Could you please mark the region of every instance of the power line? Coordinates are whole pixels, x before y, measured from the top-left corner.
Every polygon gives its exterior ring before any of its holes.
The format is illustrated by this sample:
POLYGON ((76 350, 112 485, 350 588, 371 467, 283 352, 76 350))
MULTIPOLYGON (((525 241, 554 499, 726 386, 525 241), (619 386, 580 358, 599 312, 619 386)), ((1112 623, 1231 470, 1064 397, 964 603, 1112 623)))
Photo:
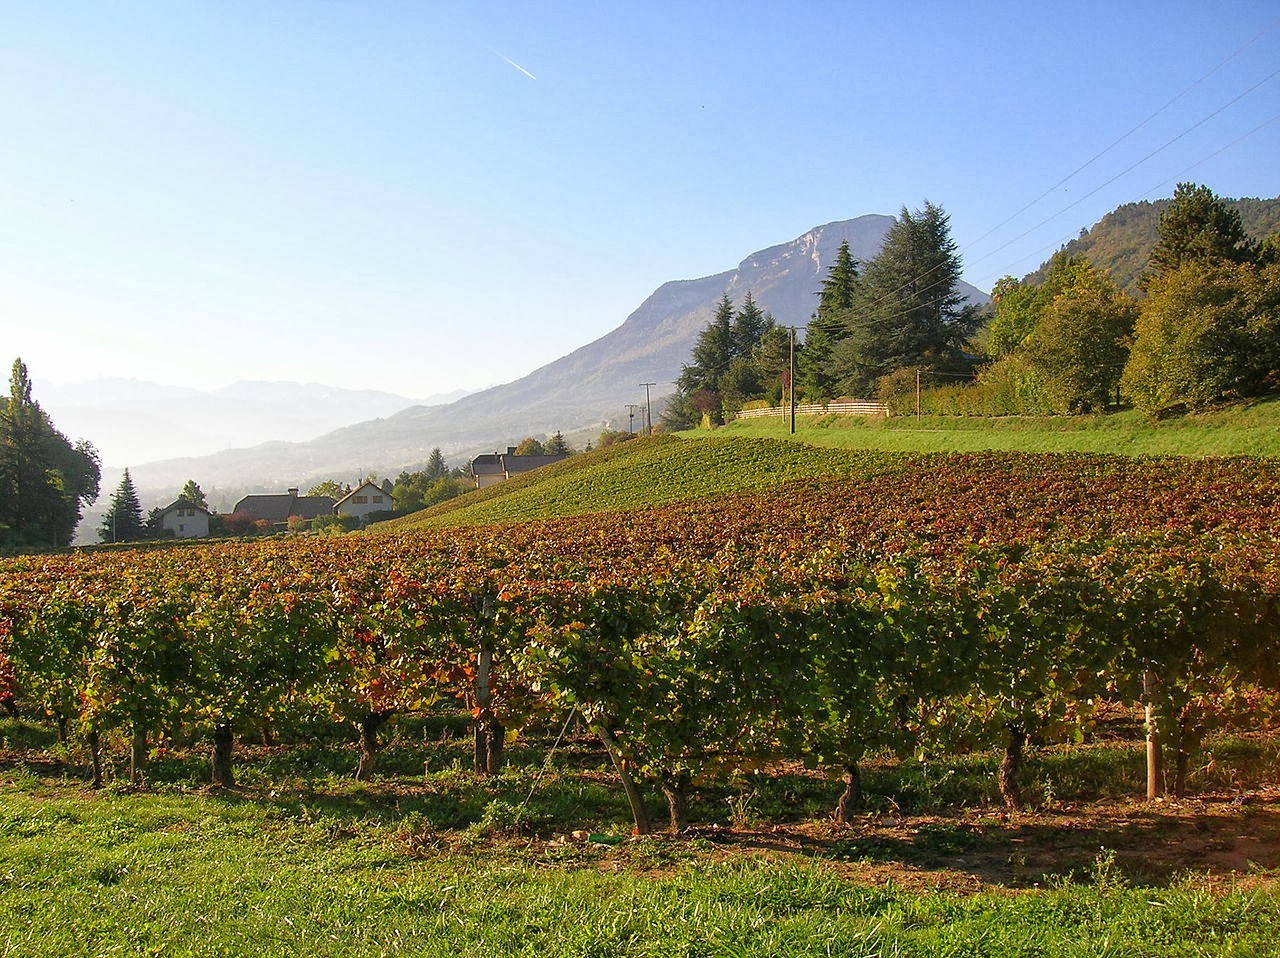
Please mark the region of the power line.
POLYGON ((966 248, 976 245, 1012 221, 1075 177, 1155 119, 1220 70, 1268 33, 1280 25, 1280 20, 1276 20, 1234 51, 1203 75, 1179 92, 1162 106, 1057 182, 1029 202, 1013 214, 970 243, 966 248))
POLYGON ((994 255, 1070 210, 1077 206, 1163 151, 1259 88, 1280 75, 1280 67, 1255 84, 1178 134, 1154 150, 1059 211, 973 262, 978 263, 994 255))
MULTIPOLYGON (((970 267, 994 256, 1087 200, 1208 122, 1280 74, 1277 69, 1134 163, 1092 190, 1012 239, 969 263, 970 267)), ((960 255, 998 230, 1062 185, 1170 107, 1280 24, 1277 19, 1129 131, 1021 209, 959 250, 960 255)), ((872 311, 894 298, 904 290, 922 281, 947 264, 943 261, 909 280, 868 305, 867 309, 872 311)), ((924 293, 941 283, 936 282, 923 288, 924 293)), ((891 319, 906 314, 902 312, 887 318, 891 319)))

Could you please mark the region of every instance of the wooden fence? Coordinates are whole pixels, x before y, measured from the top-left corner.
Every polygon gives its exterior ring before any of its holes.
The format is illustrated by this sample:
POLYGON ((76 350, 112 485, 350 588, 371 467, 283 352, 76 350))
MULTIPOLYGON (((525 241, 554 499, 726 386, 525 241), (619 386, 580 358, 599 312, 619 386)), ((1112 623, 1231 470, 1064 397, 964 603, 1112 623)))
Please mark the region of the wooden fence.
MULTIPOLYGON (((796 407, 796 416, 850 415, 867 416, 889 416, 888 406, 879 402, 834 402, 826 404, 801 404, 796 407)), ((751 418, 789 415, 789 407, 784 405, 777 407, 769 407, 739 410, 736 418, 751 418)))

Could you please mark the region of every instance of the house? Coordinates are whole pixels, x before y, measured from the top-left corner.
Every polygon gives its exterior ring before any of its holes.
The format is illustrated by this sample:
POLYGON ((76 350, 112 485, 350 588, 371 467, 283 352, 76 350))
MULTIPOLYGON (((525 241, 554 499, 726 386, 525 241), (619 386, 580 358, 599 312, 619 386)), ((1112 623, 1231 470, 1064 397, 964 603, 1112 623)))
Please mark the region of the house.
POLYGON ((172 534, 176 538, 199 538, 208 537, 210 533, 210 514, 205 508, 186 500, 178 499, 162 511, 160 519, 161 528, 168 534, 172 534))
POLYGON ((385 490, 372 482, 367 481, 347 494, 334 505, 337 515, 364 517, 372 513, 394 511, 394 498, 385 490))
POLYGON ((476 488, 484 488, 533 470, 568 458, 568 453, 536 455, 516 455, 514 447, 509 447, 505 454, 497 453, 480 455, 470 462, 470 471, 476 488))
POLYGON ((272 524, 286 524, 290 518, 313 519, 318 516, 334 514, 335 501, 330 496, 300 496, 298 488, 291 488, 284 494, 263 494, 246 496, 236 503, 233 514, 245 513, 257 521, 266 521, 272 524))

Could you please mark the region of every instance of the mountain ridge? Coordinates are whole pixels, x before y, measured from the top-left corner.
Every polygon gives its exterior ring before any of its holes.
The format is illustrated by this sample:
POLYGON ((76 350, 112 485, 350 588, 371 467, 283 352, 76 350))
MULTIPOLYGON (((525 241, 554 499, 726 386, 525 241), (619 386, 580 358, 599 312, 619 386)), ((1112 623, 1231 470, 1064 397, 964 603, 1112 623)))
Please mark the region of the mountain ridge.
MULTIPOLYGON (((268 446, 225 450, 212 457, 145 464, 133 473, 139 486, 171 485, 192 474, 225 484, 238 472, 241 481, 301 485, 357 470, 385 475, 421 465, 436 446, 455 461, 517 441, 524 436, 576 431, 592 434, 604 428, 626 428, 625 404, 644 400, 643 382, 654 382, 653 400, 669 393, 698 336, 724 293, 738 303, 747 292, 782 325, 802 325, 815 309, 822 279, 841 242, 847 240, 855 257, 866 262, 877 254, 894 216, 868 214, 815 227, 793 239, 746 255, 736 267, 699 278, 674 280, 661 284, 613 330, 514 381, 474 393, 442 407, 409 407, 385 417, 341 428, 306 443, 273 443, 268 446)), ((987 296, 967 284, 963 291, 981 302, 987 296)))

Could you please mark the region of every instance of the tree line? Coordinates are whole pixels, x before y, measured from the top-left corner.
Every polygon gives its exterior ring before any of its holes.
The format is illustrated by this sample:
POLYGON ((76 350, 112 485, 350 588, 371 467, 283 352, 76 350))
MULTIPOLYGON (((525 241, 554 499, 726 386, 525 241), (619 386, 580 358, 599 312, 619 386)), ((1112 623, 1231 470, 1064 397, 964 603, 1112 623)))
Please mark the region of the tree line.
POLYGON ((727 293, 699 336, 666 417, 670 425, 716 424, 753 401, 775 405, 793 395, 804 402, 825 402, 838 397, 879 400, 905 412, 920 399, 929 412, 989 415, 1090 413, 1127 403, 1147 412, 1199 407, 1280 390, 1280 233, 1258 242, 1247 233, 1237 209, 1202 185, 1182 183, 1160 216, 1157 237, 1134 296, 1083 255, 1060 250, 1039 273, 1022 281, 1006 275, 996 283, 988 308, 967 301, 960 290, 961 262, 944 210, 930 202, 914 212, 903 208, 874 260, 861 264, 843 242, 818 293, 818 305, 795 352, 793 392, 787 331, 759 312, 750 293, 736 314, 727 293))

